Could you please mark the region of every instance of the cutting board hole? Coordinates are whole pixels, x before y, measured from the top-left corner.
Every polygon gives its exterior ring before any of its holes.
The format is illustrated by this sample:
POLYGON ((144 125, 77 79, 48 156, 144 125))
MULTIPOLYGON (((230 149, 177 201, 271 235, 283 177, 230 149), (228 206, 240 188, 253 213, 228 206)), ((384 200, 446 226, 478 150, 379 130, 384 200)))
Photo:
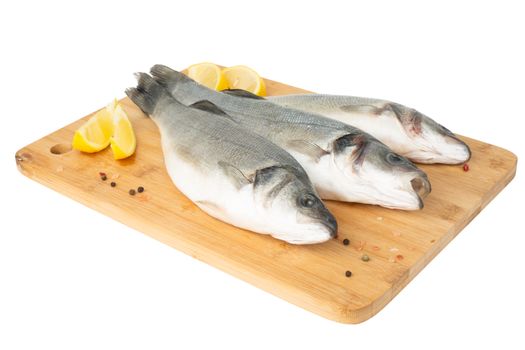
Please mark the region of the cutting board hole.
POLYGON ((72 148, 70 144, 56 144, 50 148, 50 152, 53 154, 59 155, 62 154, 69 152, 73 149, 72 148))

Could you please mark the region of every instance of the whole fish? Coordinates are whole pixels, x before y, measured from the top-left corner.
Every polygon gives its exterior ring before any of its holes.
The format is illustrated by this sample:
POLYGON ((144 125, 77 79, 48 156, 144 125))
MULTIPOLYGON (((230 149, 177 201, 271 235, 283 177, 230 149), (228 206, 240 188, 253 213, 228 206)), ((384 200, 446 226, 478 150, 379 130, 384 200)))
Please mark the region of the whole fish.
POLYGON ((208 89, 183 74, 161 65, 155 65, 150 72, 160 84, 166 87, 173 97, 182 103, 213 112, 213 107, 208 100, 230 115, 236 123, 267 138, 293 155, 305 169, 319 192, 321 198, 381 205, 390 208, 413 210, 423 208, 423 199, 430 191, 430 184, 425 173, 405 158, 394 153, 390 149, 373 137, 352 126, 318 115, 283 107, 242 90, 221 93, 208 89))
POLYGON ((299 95, 288 95, 269 97, 271 101, 283 106, 319 114, 352 125, 369 133, 384 143, 397 153, 406 157, 415 162, 424 163, 460 164, 469 160, 471 155, 469 147, 449 130, 432 119, 414 109, 388 101, 376 99, 346 96, 315 94, 303 94, 299 95))
POLYGON ((144 73, 138 73, 138 87, 126 90, 126 94, 141 110, 152 118, 160 130, 162 147, 168 173, 177 188, 205 212, 223 221, 258 233, 269 234, 278 239, 295 244, 312 244, 326 241, 337 236, 337 221, 321 201, 303 168, 292 156, 268 140, 237 125, 224 112, 219 116, 196 108, 184 106, 171 97, 167 91, 150 76, 144 73))

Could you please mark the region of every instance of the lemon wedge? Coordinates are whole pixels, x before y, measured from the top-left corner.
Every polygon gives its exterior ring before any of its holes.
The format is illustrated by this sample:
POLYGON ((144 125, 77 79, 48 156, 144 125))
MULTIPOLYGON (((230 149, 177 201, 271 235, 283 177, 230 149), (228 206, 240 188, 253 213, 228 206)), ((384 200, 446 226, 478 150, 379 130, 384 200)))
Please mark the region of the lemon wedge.
POLYGON ((198 63, 200 64, 195 64, 187 68, 187 75, 194 80, 212 89, 219 91, 228 88, 228 85, 223 73, 220 68, 216 65, 212 63, 198 63))
POLYGON ((223 69, 223 73, 228 84, 228 88, 233 89, 241 89, 246 90, 250 92, 259 96, 265 96, 266 92, 266 88, 263 79, 252 69, 246 66, 240 65, 223 69))
POLYGON ((132 125, 120 104, 117 103, 113 111, 113 135, 110 139, 110 143, 113 153, 114 159, 124 159, 134 154, 136 147, 136 139, 132 125))
POLYGON ((99 111, 77 130, 76 129, 73 139, 72 148, 83 152, 92 153, 97 152, 107 147, 110 143, 110 139, 113 132, 112 114, 105 108, 99 111))

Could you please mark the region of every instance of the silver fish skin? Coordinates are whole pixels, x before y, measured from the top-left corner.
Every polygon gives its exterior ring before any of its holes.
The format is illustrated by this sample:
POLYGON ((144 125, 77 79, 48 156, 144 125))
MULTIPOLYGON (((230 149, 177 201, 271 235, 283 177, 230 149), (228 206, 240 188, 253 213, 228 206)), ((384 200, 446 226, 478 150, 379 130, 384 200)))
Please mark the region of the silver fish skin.
POLYGON ((311 244, 323 242, 337 236, 337 222, 322 202, 303 168, 290 154, 261 136, 238 126, 224 113, 218 115, 195 108, 184 106, 171 97, 167 91, 150 76, 144 73, 137 73, 138 83, 136 88, 127 89, 126 94, 142 111, 151 117, 160 130, 162 148, 167 170, 173 182, 179 190, 204 211, 215 218, 239 227, 263 234, 268 234, 278 239, 294 244, 311 244))
POLYGON ((267 138, 287 151, 296 158, 307 172, 322 198, 351 202, 373 204, 395 209, 414 210, 423 208, 423 198, 430 192, 431 188, 426 174, 405 158, 394 153, 380 141, 356 128, 341 122, 319 115, 283 107, 244 91, 217 92, 207 88, 183 74, 163 65, 156 65, 150 70, 153 77, 170 92, 173 97, 182 103, 206 110, 210 110, 207 105, 210 101, 230 115, 236 123, 267 138))
POLYGON ((470 147, 449 130, 432 119, 414 109, 392 102, 384 100, 349 96, 317 94, 298 94, 272 97, 268 98, 273 102, 283 106, 319 114, 357 127, 369 133, 384 143, 397 153, 415 162, 422 163, 462 164, 469 160, 471 156, 470 147))

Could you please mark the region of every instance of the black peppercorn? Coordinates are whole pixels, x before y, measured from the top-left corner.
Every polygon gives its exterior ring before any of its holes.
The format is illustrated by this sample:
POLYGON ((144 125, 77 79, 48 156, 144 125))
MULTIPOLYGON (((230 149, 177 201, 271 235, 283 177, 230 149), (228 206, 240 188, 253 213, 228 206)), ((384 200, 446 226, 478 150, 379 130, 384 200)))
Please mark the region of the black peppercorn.
POLYGON ((347 240, 346 237, 343 241, 344 246, 345 245, 349 245, 350 242, 348 238, 347 240))
POLYGON ((347 277, 351 277, 352 273, 352 272, 348 270, 345 272, 345 276, 347 277))
POLYGON ((137 191, 140 193, 144 192, 144 187, 140 186, 137 188, 137 191))
POLYGON ((115 187, 116 185, 116 183, 114 182, 112 182, 110 183, 111 187, 115 187))
POLYGON ((134 189, 130 189, 129 192, 129 194, 133 196, 134 194, 135 196, 135 192, 136 193, 134 189))

